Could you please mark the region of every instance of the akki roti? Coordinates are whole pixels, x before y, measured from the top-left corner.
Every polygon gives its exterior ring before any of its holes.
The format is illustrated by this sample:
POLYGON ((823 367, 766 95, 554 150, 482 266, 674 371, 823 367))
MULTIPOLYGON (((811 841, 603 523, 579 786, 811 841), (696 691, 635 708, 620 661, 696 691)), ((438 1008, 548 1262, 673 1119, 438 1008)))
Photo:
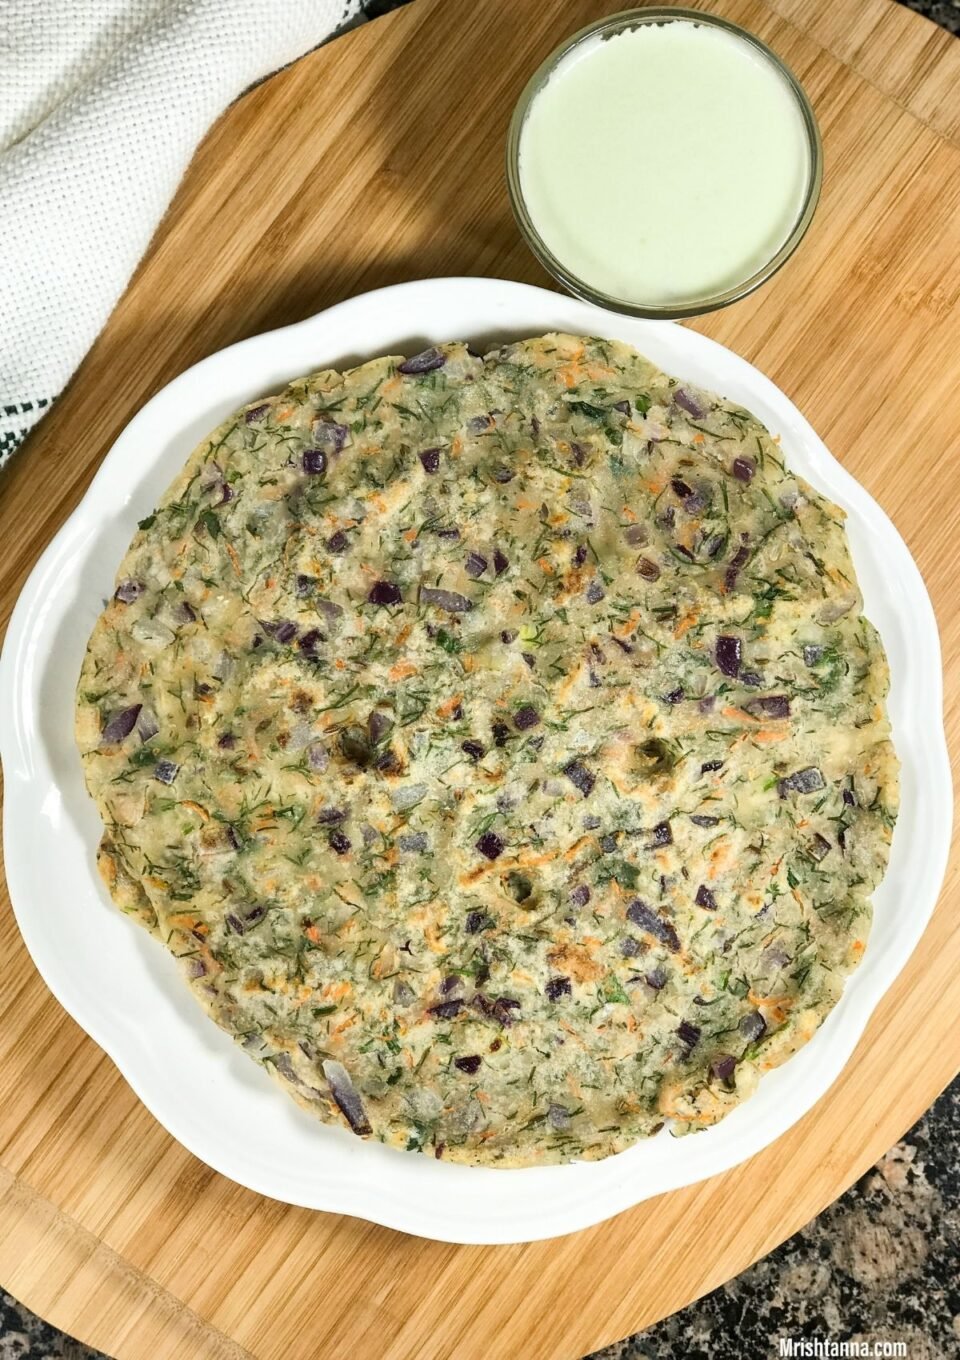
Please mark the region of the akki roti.
POLYGON ((624 343, 552 333, 478 355, 462 342, 312 375, 238 412, 204 440, 133 539, 87 649, 77 696, 77 732, 88 787, 104 823, 98 863, 114 901, 170 950, 203 1008, 309 1112, 362 1136, 445 1160, 510 1167, 606 1156, 662 1129, 692 1131, 717 1122, 816 1032, 862 955, 897 813, 898 767, 888 731, 886 656, 863 607, 840 510, 787 468, 777 441, 743 406, 665 374, 624 343))

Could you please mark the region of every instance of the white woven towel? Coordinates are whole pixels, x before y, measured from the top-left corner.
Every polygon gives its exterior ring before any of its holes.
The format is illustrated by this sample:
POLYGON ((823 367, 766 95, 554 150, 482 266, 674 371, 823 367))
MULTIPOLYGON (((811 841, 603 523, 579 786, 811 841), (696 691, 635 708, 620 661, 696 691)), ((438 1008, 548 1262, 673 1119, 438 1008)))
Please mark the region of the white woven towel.
POLYGON ((145 250, 199 140, 223 109, 248 86, 314 47, 362 9, 362 0, 0 0, 0 466, 62 389, 105 322, 145 250))

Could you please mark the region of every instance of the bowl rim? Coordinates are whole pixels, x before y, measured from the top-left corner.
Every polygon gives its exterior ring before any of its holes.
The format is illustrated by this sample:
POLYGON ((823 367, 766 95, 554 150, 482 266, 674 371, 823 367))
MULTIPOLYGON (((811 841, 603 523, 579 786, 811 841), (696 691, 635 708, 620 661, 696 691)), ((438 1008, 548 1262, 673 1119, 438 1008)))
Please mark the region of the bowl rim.
POLYGON ((715 14, 684 7, 659 6, 618 11, 580 28, 554 48, 533 73, 521 93, 512 113, 506 144, 506 183, 512 210, 523 239, 547 271, 573 296, 605 309, 640 318, 670 320, 693 317, 723 308, 749 295, 777 273, 798 248, 811 223, 819 201, 823 174, 823 144, 812 102, 791 68, 760 38, 742 26, 715 14), (809 156, 807 182, 799 213, 788 235, 771 258, 743 280, 723 290, 673 304, 638 303, 597 289, 565 265, 544 241, 527 208, 520 171, 520 146, 524 124, 534 101, 561 62, 580 45, 599 34, 607 35, 646 25, 673 21, 690 22, 723 30, 746 42, 777 70, 796 99, 803 120, 809 156))

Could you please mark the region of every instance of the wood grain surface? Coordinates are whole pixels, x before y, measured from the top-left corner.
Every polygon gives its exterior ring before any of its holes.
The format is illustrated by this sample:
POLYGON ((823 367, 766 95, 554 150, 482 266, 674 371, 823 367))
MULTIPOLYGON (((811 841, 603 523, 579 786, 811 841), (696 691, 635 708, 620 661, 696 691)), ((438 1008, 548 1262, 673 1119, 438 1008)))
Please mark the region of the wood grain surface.
MULTIPOLYGON (((490 1249, 434 1244, 352 1220, 286 1207, 231 1184, 184 1152, 144 1110, 111 1064, 48 994, 23 949, 5 896, 0 909, 0 1282, 48 1320, 123 1360, 256 1356, 260 1360, 570 1358, 640 1329, 739 1272, 830 1203, 920 1115, 960 1066, 960 902, 955 859, 939 906, 919 949, 874 1018, 841 1080, 796 1128, 742 1168, 643 1205, 602 1226, 554 1242, 490 1249)), ((487 274, 545 283, 510 219, 501 166, 511 105, 534 67, 566 33, 614 7, 597 0, 419 0, 309 56, 239 100, 205 139, 138 275, 68 390, 0 480, 0 627, 36 558, 77 502, 111 442, 144 401, 187 365, 237 339, 299 318, 372 286, 428 275, 487 274)), ((956 605, 960 367, 960 43, 887 0, 716 0, 709 7, 756 30, 793 66, 815 101, 827 157, 822 203, 806 243, 774 281, 744 302, 695 324, 758 364, 800 405, 840 459, 894 517, 930 586, 943 634, 950 741, 957 743, 960 615, 956 605)))

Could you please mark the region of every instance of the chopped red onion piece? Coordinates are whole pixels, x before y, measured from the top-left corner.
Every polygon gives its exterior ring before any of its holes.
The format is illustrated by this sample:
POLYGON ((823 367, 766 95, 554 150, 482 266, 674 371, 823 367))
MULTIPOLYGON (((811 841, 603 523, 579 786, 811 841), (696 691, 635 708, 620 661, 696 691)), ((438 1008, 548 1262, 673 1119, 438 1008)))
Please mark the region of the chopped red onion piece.
POLYGON ((431 475, 436 473, 439 469, 441 449, 436 447, 421 451, 419 455, 419 459, 425 472, 431 475))
POLYGON ((342 606, 326 599, 317 599, 316 604, 317 610, 324 614, 330 624, 336 623, 343 615, 344 611, 342 606))
POLYGON ((179 771, 180 766, 176 763, 166 759, 159 759, 154 766, 154 778, 165 785, 169 785, 173 783, 179 771))
POLYGON ((511 734, 507 724, 500 722, 495 722, 492 726, 491 730, 495 746, 499 748, 503 747, 511 734))
POLYGON ((266 634, 281 644, 286 644, 292 641, 297 636, 298 630, 297 625, 288 620, 277 620, 273 621, 257 620, 266 634))
POLYGON ((502 575, 509 568, 509 560, 499 548, 495 548, 493 554, 494 571, 496 576, 502 575))
POLYGON ((472 740, 467 740, 461 743, 461 748, 472 760, 477 761, 481 760, 485 754, 485 747, 479 742, 472 740))
POLYGON ((428 788, 425 783, 404 785, 392 791, 391 798, 393 805, 397 811, 404 811, 412 807, 423 799, 428 794, 428 788))
POLYGON ((586 592, 586 597, 589 603, 594 604, 598 603, 605 598, 605 593, 599 581, 595 579, 589 583, 586 592))
POLYGON ((540 715, 536 708, 531 705, 523 705, 514 712, 513 717, 514 725, 521 731, 530 729, 538 725, 540 721, 540 715))
POLYGON ((659 566, 649 558, 641 556, 638 560, 636 570, 644 579, 653 582, 659 579, 661 572, 659 566))
POLYGON ((551 1103, 548 1108, 547 1115, 547 1121, 553 1130, 557 1132, 564 1132, 569 1128, 572 1117, 569 1111, 564 1107, 555 1103, 551 1103))
POLYGON ((396 979, 394 983, 393 994, 393 998, 396 1003, 403 1006, 409 1006, 415 1001, 416 996, 413 990, 408 983, 401 979, 396 979))
POLYGON ((450 613, 462 613, 471 610, 473 606, 472 602, 466 597, 456 592, 424 586, 420 590, 419 597, 421 603, 434 606, 450 613))
POLYGON ((743 1016, 739 1024, 739 1029, 742 1036, 750 1042, 758 1040, 766 1031, 767 1027, 763 1015, 758 1011, 752 1011, 743 1016))
POLYGON ((636 899, 628 906, 626 914, 629 919, 672 951, 677 953, 680 949, 680 940, 673 925, 661 917, 640 899, 636 899))
POLYGON ((706 828, 715 826, 719 824, 719 817, 701 814, 695 814, 690 817, 692 823, 700 827, 706 828))
POLYGON ((751 712, 760 712, 771 718, 786 718, 791 716, 791 708, 789 698, 784 695, 773 695, 769 696, 763 696, 749 701, 747 706, 751 712))
POLYGON ((673 399, 676 405, 698 420, 707 414, 709 408, 703 402, 697 394, 683 386, 678 386, 673 393, 673 399))
POLYGON ((338 855, 345 855, 351 848, 351 841, 340 829, 335 829, 330 832, 328 839, 331 847, 338 855))
POLYGON ((568 996, 572 994, 572 986, 569 977, 563 976, 557 976, 548 980, 545 986, 544 992, 548 1000, 556 1002, 563 996, 568 996))
POLYGON ((446 361, 446 356, 437 347, 431 347, 397 365, 397 372, 406 375, 418 375, 435 370, 443 366, 446 361))
POLYGON ((321 475, 326 472, 327 464, 327 455, 323 450, 310 448, 304 451, 302 457, 303 471, 309 475, 321 475))
POLYGON ((393 727, 393 721, 387 714, 374 708, 370 713, 367 720, 367 733, 369 741, 372 745, 378 744, 393 727))
POLYGON ((584 797, 588 797, 595 786, 596 776, 580 760, 572 760, 563 767, 562 772, 581 793, 584 797))
POLYGON ((521 1008, 521 1001, 508 997, 499 997, 492 1005, 492 1015, 503 1027, 511 1027, 518 1017, 511 1013, 521 1008))
POLYGON ((131 578, 127 578, 119 583, 115 591, 114 598, 120 602, 127 604, 131 603, 141 595, 145 589, 144 584, 131 578))
POLYGON ((822 624, 827 624, 835 622, 849 612, 857 602, 857 596, 855 592, 851 592, 837 599, 826 602, 821 608, 818 614, 818 621, 822 624))
POLYGON ((315 661, 319 659, 317 648, 319 643, 324 640, 323 636, 318 629, 311 629, 300 638, 298 645, 301 652, 308 660, 315 661))
POLYGON ((734 678, 739 674, 742 657, 742 644, 740 638, 728 635, 721 635, 716 638, 715 651, 715 658, 718 669, 729 677, 734 678))
POLYGON ((468 575, 475 579, 479 578, 487 570, 488 562, 484 557, 475 551, 471 551, 468 555, 465 564, 465 570, 468 575))
POLYGON ((793 773, 780 780, 778 785, 779 797, 784 798, 789 792, 808 793, 820 790, 826 787, 821 771, 816 767, 808 767, 793 773))
POLYGON ((742 543, 731 559, 726 570, 724 583, 727 591, 729 592, 734 590, 740 572, 748 559, 749 553, 746 543, 742 543))
POLYGON ((719 1054, 711 1061, 710 1072, 715 1079, 729 1085, 733 1082, 736 1065, 735 1056, 719 1054))
POLYGON ((734 477, 744 483, 748 483, 753 479, 756 469, 756 464, 754 459, 750 457, 738 457, 733 460, 732 471, 734 477))
POLYGON ((481 1055, 466 1055, 454 1058, 454 1066, 459 1070, 469 1075, 475 1074, 479 1069, 481 1062, 481 1055))
POLYGON ((825 648, 819 645, 805 645, 803 648, 803 657, 805 665, 809 668, 815 667, 822 658, 825 648))
POLYGON ((316 443, 335 454, 339 454, 345 446, 349 436, 348 426, 331 421, 320 419, 313 424, 313 436, 316 443))
POLYGON ((379 581, 372 585, 368 594, 368 602, 378 605, 394 605, 402 602, 402 595, 400 587, 391 582, 379 581))
POLYGON ((685 1020, 678 1026, 677 1032, 678 1036, 686 1047, 689 1053, 696 1046, 700 1039, 701 1035, 701 1029, 685 1020))
POLYGON ((149 709, 143 708, 137 720, 137 732, 143 742, 148 741, 160 731, 159 724, 154 714, 149 709))
POLYGON ((817 863, 821 862, 830 851, 832 847, 829 841, 819 833, 816 833, 813 839, 808 845, 808 852, 817 863))
POLYGON ((434 1016, 439 1020, 449 1020, 455 1018, 463 1008, 464 1004, 463 1000, 459 998, 453 999, 441 1002, 429 1008, 427 1013, 434 1016))
POLYGON ((494 831, 487 831, 476 841, 476 849, 489 860, 493 861, 504 851, 505 843, 494 831))
POLYGON ((370 1134, 372 1130, 361 1099, 347 1071, 340 1062, 328 1059, 323 1061, 322 1068, 328 1083, 331 1095, 354 1132, 361 1136, 370 1134))
POLYGON ((298 1085, 303 1086, 304 1084, 294 1070, 290 1056, 286 1053, 280 1053, 274 1060, 274 1064, 277 1070, 290 1082, 298 1085))
POLYGON ((121 742, 133 731, 142 708, 140 703, 113 712, 104 726, 100 740, 100 746, 121 742))
POLYGON ((252 407, 245 412, 245 422, 249 424, 260 419, 270 408, 268 402, 252 407))
POLYGON ((326 541, 326 547, 329 552, 339 555, 347 551, 349 545, 349 541, 346 534, 341 530, 336 530, 326 541))
POLYGON ((712 891, 705 885, 701 884, 698 889, 695 898, 696 904, 705 909, 713 911, 718 910, 718 905, 715 897, 712 891))

